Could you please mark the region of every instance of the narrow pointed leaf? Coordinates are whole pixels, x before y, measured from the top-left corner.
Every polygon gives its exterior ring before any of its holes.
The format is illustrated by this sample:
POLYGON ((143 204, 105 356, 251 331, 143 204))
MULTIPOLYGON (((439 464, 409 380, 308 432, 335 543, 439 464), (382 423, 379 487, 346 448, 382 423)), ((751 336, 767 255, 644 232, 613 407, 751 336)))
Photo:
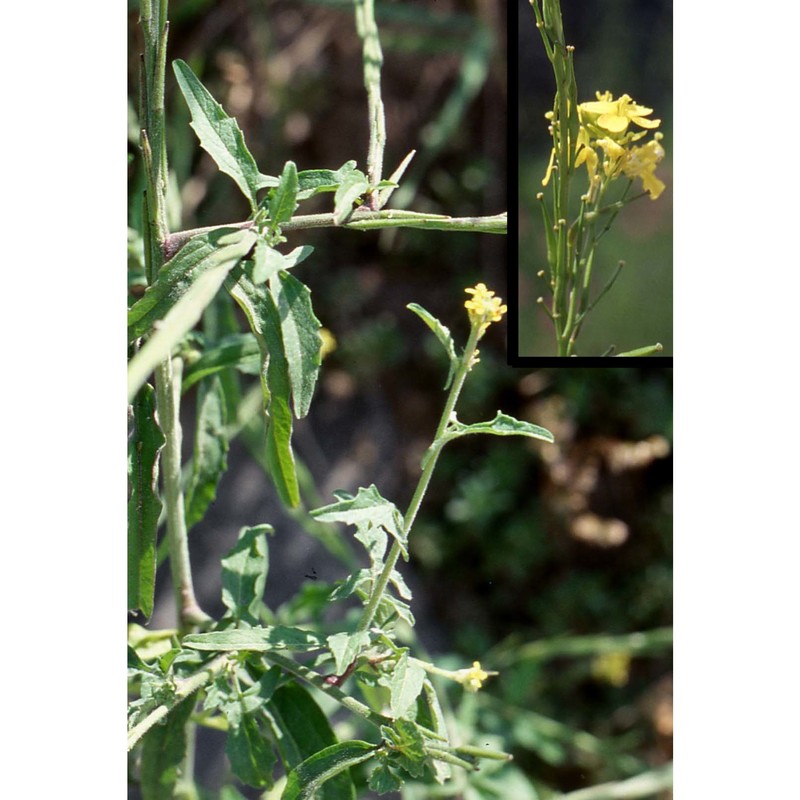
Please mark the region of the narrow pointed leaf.
POLYGON ((420 317, 435 335, 447 354, 449 361, 449 370, 444 389, 447 390, 452 382, 458 360, 453 340, 448 328, 421 306, 415 303, 412 303, 405 306, 420 317))
POLYGON ((314 314, 311 302, 309 288, 288 273, 282 272, 270 281, 270 289, 279 314, 284 351, 286 355, 294 412, 297 418, 303 418, 308 412, 320 369, 320 350, 322 342, 319 332, 321 324, 314 314))
POLYGON ((455 423, 454 427, 450 429, 446 435, 448 439, 470 434, 487 434, 504 436, 517 435, 538 439, 549 442, 554 442, 553 434, 545 428, 527 422, 521 421, 498 411, 494 419, 486 422, 470 424, 455 423))
POLYGON ((254 211, 257 207, 256 191, 263 185, 263 179, 270 176, 261 176, 253 157, 245 145, 243 134, 234 118, 230 117, 202 84, 185 62, 179 59, 173 62, 173 68, 180 88, 192 115, 191 127, 195 130, 201 145, 215 161, 221 171, 232 177, 249 201, 254 211))
POLYGON ((269 216, 270 220, 269 227, 272 232, 276 231, 281 224, 291 219, 296 207, 298 188, 298 175, 296 166, 293 161, 288 161, 285 166, 278 186, 273 192, 269 201, 269 216))
POLYGON ((162 506, 158 492, 158 461, 165 439, 155 420, 154 389, 149 384, 142 387, 133 402, 133 431, 129 442, 128 457, 129 498, 128 509, 128 610, 140 609, 146 617, 150 617, 153 610, 156 564, 156 537, 159 514, 162 506))
POLYGON ((185 647, 193 650, 223 652, 241 651, 264 652, 274 650, 286 650, 306 652, 325 648, 325 640, 313 633, 299 628, 280 626, 234 629, 198 634, 191 634, 184 637, 182 643, 185 647))
POLYGON ((299 490, 293 454, 291 449, 292 415, 289 404, 291 391, 288 365, 281 335, 279 315, 271 294, 262 287, 257 287, 243 276, 234 284, 229 284, 229 291, 245 313, 259 344, 263 364, 261 380, 265 411, 267 415, 266 463, 281 500, 289 507, 297 507, 300 501, 299 490))
MULTIPOLYGON (((316 753, 297 766, 289 775, 281 800, 314 800, 320 790, 324 789, 327 782, 342 776, 349 768, 365 761, 374 756, 377 747, 367 742, 354 740, 336 744, 316 753)), ((336 800, 344 800, 349 797, 355 798, 354 790, 349 794, 335 794, 336 800)))

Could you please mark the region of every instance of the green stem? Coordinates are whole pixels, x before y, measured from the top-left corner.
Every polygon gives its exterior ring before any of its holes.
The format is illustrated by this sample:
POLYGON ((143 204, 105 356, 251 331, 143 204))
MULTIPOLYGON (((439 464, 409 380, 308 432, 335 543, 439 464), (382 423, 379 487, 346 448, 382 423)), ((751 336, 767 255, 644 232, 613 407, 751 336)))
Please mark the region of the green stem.
MULTIPOLYGON (((423 460, 423 470, 404 518, 404 532, 407 539, 429 484, 441 451, 445 443, 444 435, 453 413, 467 375, 473 365, 477 342, 480 337, 478 325, 473 325, 465 350, 456 373, 445 404, 433 442, 423 460)), ((382 570, 372 589, 357 630, 362 631, 368 630, 374 619, 380 601, 386 589, 402 549, 398 541, 394 540, 382 570)))
MULTIPOLYGON (((367 93, 370 137, 367 164, 367 173, 372 186, 376 186, 381 180, 386 139, 385 116, 381 93, 381 70, 383 58, 375 16, 374 0, 355 0, 355 14, 358 33, 362 40, 363 48, 364 83, 367 93)), ((371 209, 377 211, 378 195, 376 191, 370 197, 371 209)))
MULTIPOLYGON (((403 210, 392 210, 370 211, 364 207, 356 210, 346 223, 336 224, 334 213, 324 213, 309 215, 298 215, 281 225, 281 232, 287 232, 304 229, 330 227, 358 230, 369 230, 387 228, 404 227, 451 231, 459 231, 507 234, 507 212, 489 216, 453 218, 448 216, 403 210)), ((183 245, 193 236, 224 228, 242 229, 252 227, 252 220, 191 229, 170 234, 164 242, 163 255, 166 260, 172 258, 183 245)))
POLYGON ((195 598, 189 556, 187 531, 185 522, 184 501, 181 483, 181 455, 182 431, 179 416, 181 379, 183 363, 180 358, 169 359, 158 366, 155 371, 158 420, 165 439, 162 461, 163 496, 166 513, 167 538, 170 557, 170 565, 181 629, 183 633, 209 619, 200 608, 195 598))
POLYGON ((336 700, 345 708, 377 726, 391 725, 391 719, 373 711, 367 706, 351 697, 337 686, 327 681, 325 677, 288 657, 282 655, 276 651, 268 651, 263 654, 265 659, 278 666, 283 670, 308 683, 336 700))
POLYGON ((218 655, 201 670, 188 678, 175 680, 176 689, 173 696, 150 712, 147 717, 131 729, 128 734, 128 752, 132 749, 145 733, 167 716, 169 712, 199 689, 211 682, 217 674, 225 668, 228 662, 229 654, 218 655))

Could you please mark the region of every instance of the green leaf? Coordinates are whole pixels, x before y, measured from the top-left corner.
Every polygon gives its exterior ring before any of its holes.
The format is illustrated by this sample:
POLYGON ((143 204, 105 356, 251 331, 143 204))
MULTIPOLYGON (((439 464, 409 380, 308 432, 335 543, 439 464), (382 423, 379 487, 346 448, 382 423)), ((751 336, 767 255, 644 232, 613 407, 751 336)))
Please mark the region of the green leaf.
POLYGON ((392 674, 390 687, 391 697, 390 706, 392 715, 395 719, 403 717, 416 716, 417 698, 423 690, 423 684, 425 680, 425 670, 417 664, 409 661, 408 652, 403 652, 399 658, 392 674))
POLYGON ((270 280, 270 288, 280 319, 282 343, 288 364, 288 374, 291 387, 294 412, 297 418, 303 418, 308 412, 320 369, 320 350, 322 342, 319 332, 321 324, 314 314, 311 302, 309 288, 285 271, 270 280))
MULTIPOLYGON (((306 689, 292 681, 278 688, 269 703, 268 710, 275 723, 277 730, 277 742, 287 773, 318 752, 336 744, 337 740, 325 715, 306 689)), ((334 777, 322 786, 315 800, 354 800, 355 794, 349 774, 342 774, 334 777)))
POLYGON ((325 647, 325 640, 311 632, 296 627, 280 626, 256 627, 245 629, 233 629, 186 635, 181 642, 186 648, 202 651, 215 651, 219 652, 242 651, 264 652, 275 650, 289 650, 303 652, 318 650, 325 647))
POLYGON ((361 524, 380 526, 397 540, 400 545, 403 556, 407 560, 407 540, 402 516, 394 504, 383 498, 373 483, 368 489, 360 488, 355 497, 343 492, 335 493, 339 501, 310 512, 311 516, 322 522, 342 522, 349 525, 359 526, 361 524))
POLYGON ((259 621, 257 611, 263 597, 268 569, 268 552, 267 533, 273 533, 273 528, 269 525, 242 528, 237 542, 230 552, 222 559, 222 599, 225 606, 233 612, 234 619, 238 622, 243 621, 251 625, 257 625, 259 621))
POLYGON ((550 442, 554 442, 553 434, 545 428, 527 422, 521 421, 498 411, 494 419, 486 422, 470 424, 463 424, 457 421, 450 426, 444 438, 451 439, 470 434, 489 434, 503 436, 518 435, 550 442))
POLYGON ((275 232, 281 224, 291 219, 297 205, 298 177, 296 165, 291 161, 287 161, 283 170, 278 187, 272 191, 269 201, 269 228, 271 232, 275 232))
POLYGON ((342 632, 329 636, 327 640, 328 647, 334 657, 336 673, 341 676, 357 656, 370 642, 370 636, 368 631, 359 631, 354 633, 342 632))
POLYGON ((203 85, 184 61, 178 59, 173 62, 173 68, 180 88, 192 115, 191 127, 195 130, 201 145, 214 159, 221 171, 232 177, 249 201, 253 210, 257 208, 256 192, 263 184, 263 177, 260 173, 253 157, 245 145, 243 134, 235 120, 228 115, 203 85))
POLYGON ((238 724, 230 725, 226 741, 225 751, 235 776, 244 783, 259 788, 273 786, 272 772, 277 760, 272 748, 261 733, 254 714, 243 714, 238 724))
MULTIPOLYGON (((289 773, 287 781, 281 800, 314 800, 318 795, 316 794, 327 782, 337 778, 350 768, 369 759, 375 754, 376 746, 364 741, 353 740, 336 744, 318 752, 304 761, 289 773)), ((330 796, 342 800, 349 797, 355 798, 354 788, 349 794, 339 793, 330 796)))
POLYGON ((205 272, 226 265, 230 260, 236 261, 246 256, 256 242, 257 234, 249 229, 220 228, 193 236, 169 261, 161 267, 154 282, 128 311, 128 342, 132 342, 149 331, 157 320, 163 319, 170 310, 188 291, 199 276, 205 272))
POLYGON ((203 518, 209 506, 215 498, 218 483, 227 468, 228 437, 226 431, 225 400, 220 379, 215 376, 210 381, 202 383, 198 395, 195 438, 191 477, 186 492, 186 509, 185 514, 187 530, 203 518))
POLYGON ((203 352, 199 358, 185 366, 182 379, 182 392, 185 392, 204 378, 230 367, 236 368, 247 374, 259 374, 261 362, 258 343, 252 333, 240 333, 226 336, 214 346, 203 352))
POLYGON ((128 473, 129 487, 128 518, 128 610, 140 609, 146 617, 150 617, 153 610, 156 564, 156 538, 159 514, 162 506, 158 492, 158 461, 165 439, 155 420, 154 388, 147 383, 138 393, 133 401, 133 428, 128 447, 128 473))
POLYGON ((368 785, 371 790, 380 794, 384 794, 398 791, 402 788, 403 782, 402 778, 391 771, 388 765, 384 764, 380 764, 374 769, 369 778, 368 785))
MULTIPOLYGON (((449 737, 442 709, 438 697, 430 679, 426 677, 423 683, 423 694, 417 698, 417 710, 416 721, 421 725, 444 737, 443 745, 449 746, 449 737)), ((434 758, 430 765, 436 781, 441 784, 448 780, 452 777, 452 769, 449 763, 434 758)))
POLYGON ((355 201, 370 188, 370 183, 362 171, 354 170, 345 175, 336 191, 334 199, 334 220, 337 225, 342 223, 352 212, 355 201))
POLYGON ((447 390, 452 382, 459 360, 457 355, 452 337, 448 328, 421 306, 415 303, 412 303, 405 306, 420 317, 431 330, 442 345, 446 352, 449 360, 449 370, 444 389, 447 390))
MULTIPOLYGON (((252 246, 255 234, 249 231, 236 232, 234 239, 217 238, 221 246, 195 266, 192 272, 191 283, 173 305, 167 306, 168 299, 158 305, 154 313, 166 312, 157 329, 130 361, 128 367, 128 388, 130 401, 155 367, 170 356, 172 350, 199 320, 205 308, 214 298, 229 273, 252 246), (251 234, 246 237, 239 234, 251 234)), ((146 293, 139 303, 146 301, 146 293)), ((149 290, 158 285, 158 280, 149 290)), ((151 315, 145 315, 152 322, 151 315)))
POLYGON ((414 777, 419 777, 423 775, 428 758, 425 750, 424 737, 416 723, 405 719, 396 719, 392 726, 382 726, 381 731, 384 740, 392 752, 394 762, 414 777))
POLYGON ((654 345, 650 345, 618 354, 617 357, 634 357, 651 356, 664 350, 662 344, 658 343, 654 345))
POLYGON ((194 708, 194 697, 189 697, 171 710, 163 724, 154 726, 143 736, 140 776, 140 787, 143 800, 172 800, 179 777, 179 773, 186 751, 186 724, 194 708))
POLYGON ((265 410, 268 415, 267 426, 266 463, 281 500, 289 507, 297 507, 300 501, 299 488, 291 445, 292 416, 289 404, 291 389, 288 364, 283 344, 279 314, 271 294, 262 287, 256 287, 243 275, 235 284, 229 286, 229 291, 245 313, 261 349, 262 360, 266 367, 262 372, 261 379, 265 410))
POLYGON ((346 176, 354 171, 357 163, 352 159, 335 171, 325 169, 305 170, 298 173, 298 200, 306 199, 318 193, 336 191, 346 176))

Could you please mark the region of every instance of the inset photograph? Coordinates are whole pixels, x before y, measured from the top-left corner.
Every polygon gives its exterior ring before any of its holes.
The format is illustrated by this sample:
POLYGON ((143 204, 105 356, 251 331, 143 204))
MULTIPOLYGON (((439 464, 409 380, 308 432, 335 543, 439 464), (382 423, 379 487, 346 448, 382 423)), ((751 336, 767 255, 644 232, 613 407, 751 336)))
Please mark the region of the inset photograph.
POLYGON ((544 357, 672 357, 672 0, 584 0, 563 4, 558 0, 518 0, 518 64, 519 76, 518 155, 519 248, 517 293, 512 292, 511 320, 516 319, 517 330, 508 331, 511 362, 544 357))

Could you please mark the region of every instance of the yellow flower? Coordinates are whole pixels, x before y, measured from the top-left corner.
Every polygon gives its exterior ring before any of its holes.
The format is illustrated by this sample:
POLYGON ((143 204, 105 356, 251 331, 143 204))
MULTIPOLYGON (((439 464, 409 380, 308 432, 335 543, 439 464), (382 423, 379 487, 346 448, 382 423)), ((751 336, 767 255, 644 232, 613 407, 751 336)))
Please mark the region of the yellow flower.
POLYGON ((597 100, 578 105, 581 123, 589 127, 595 127, 614 136, 625 134, 631 122, 645 129, 654 129, 660 125, 660 120, 652 120, 645 118, 653 113, 653 109, 648 108, 635 103, 629 95, 625 94, 615 100, 610 92, 601 93, 596 92, 597 100))
POLYGON ((483 334, 492 322, 500 321, 502 317, 507 311, 507 306, 502 303, 502 299, 494 296, 494 291, 488 290, 485 284, 481 282, 473 288, 468 288, 464 290, 473 297, 465 302, 465 306, 469 313, 470 322, 473 327, 478 326, 479 336, 483 334))
POLYGON ((499 674, 496 672, 486 672, 481 667, 480 662, 474 661, 472 668, 459 670, 454 673, 454 678, 465 687, 466 690, 473 693, 479 691, 482 687, 483 683, 491 676, 499 674))
POLYGON ((654 172, 659 162, 664 158, 665 152, 659 141, 663 137, 660 133, 656 133, 654 139, 641 146, 633 147, 626 151, 621 164, 621 170, 629 178, 640 178, 645 191, 649 192, 651 199, 656 199, 665 188, 665 184, 655 176, 654 172))

